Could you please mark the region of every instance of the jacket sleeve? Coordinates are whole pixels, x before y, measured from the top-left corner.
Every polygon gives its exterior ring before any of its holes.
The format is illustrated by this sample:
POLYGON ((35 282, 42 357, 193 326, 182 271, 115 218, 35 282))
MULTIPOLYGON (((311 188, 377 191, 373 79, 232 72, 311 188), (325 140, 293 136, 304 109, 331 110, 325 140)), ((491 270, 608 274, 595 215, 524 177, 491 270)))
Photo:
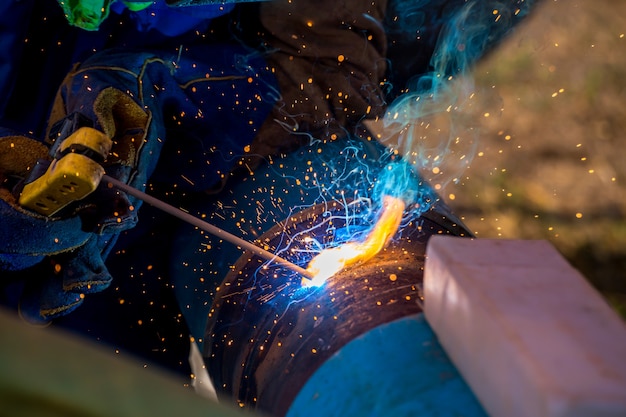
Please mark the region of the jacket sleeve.
POLYGON ((262 3, 260 10, 260 21, 267 33, 268 62, 278 81, 281 97, 273 112, 262 128, 253 146, 253 152, 266 155, 292 148, 298 144, 296 137, 307 138, 310 134, 319 139, 331 139, 344 135, 348 128, 364 118, 372 118, 383 113, 384 99, 381 86, 386 70, 386 38, 382 23, 387 1, 337 0, 310 1, 306 0, 275 0, 262 3))

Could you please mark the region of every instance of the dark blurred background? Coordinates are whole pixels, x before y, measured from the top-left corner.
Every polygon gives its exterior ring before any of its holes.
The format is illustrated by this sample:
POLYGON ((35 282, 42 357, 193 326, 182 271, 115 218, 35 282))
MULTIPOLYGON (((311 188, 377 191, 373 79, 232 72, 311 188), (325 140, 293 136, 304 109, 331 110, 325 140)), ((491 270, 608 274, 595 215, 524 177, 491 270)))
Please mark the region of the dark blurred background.
POLYGON ((547 239, 598 289, 621 315, 626 317, 626 2, 611 0, 563 1, 545 0, 517 30, 479 65, 474 74, 478 87, 495 93, 499 110, 483 117, 485 125, 474 160, 459 183, 449 185, 442 194, 454 210, 477 235, 484 238, 547 239))

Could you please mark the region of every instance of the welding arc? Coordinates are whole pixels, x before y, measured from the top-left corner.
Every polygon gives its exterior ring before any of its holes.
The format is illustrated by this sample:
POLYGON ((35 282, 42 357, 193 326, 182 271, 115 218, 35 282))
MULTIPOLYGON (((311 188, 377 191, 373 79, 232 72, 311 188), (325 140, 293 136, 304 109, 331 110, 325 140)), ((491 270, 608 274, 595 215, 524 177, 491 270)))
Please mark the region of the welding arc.
POLYGON ((256 245, 215 226, 167 203, 107 175, 103 175, 102 180, 108 182, 109 186, 113 186, 159 209, 203 230, 254 253, 269 261, 274 262, 303 276, 308 279, 313 279, 313 275, 307 270, 256 245))

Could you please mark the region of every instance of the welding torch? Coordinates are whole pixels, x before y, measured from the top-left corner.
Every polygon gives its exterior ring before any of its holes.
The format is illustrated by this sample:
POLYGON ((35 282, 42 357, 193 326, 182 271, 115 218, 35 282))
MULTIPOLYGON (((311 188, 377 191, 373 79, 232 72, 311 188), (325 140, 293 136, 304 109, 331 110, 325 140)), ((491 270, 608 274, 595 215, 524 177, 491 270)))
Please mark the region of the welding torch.
POLYGON ((106 158, 112 146, 111 140, 103 133, 88 127, 82 127, 73 133, 63 141, 57 151, 57 156, 51 161, 41 161, 42 167, 33 169, 33 179, 25 185, 19 197, 19 203, 24 207, 46 216, 52 216, 71 203, 84 198, 95 190, 103 179, 110 187, 114 187, 190 224, 253 253, 268 261, 273 262, 301 275, 308 280, 313 279, 313 274, 305 269, 256 245, 215 226, 106 174, 100 162, 106 158), (44 171, 43 174, 34 171, 44 171))

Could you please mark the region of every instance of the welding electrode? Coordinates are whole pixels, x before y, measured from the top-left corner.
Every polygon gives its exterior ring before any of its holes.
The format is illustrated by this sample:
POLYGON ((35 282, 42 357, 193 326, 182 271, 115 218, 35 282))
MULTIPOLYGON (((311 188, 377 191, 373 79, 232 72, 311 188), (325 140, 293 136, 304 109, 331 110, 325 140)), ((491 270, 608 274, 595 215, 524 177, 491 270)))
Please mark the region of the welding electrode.
POLYGON ((198 218, 161 200, 151 196, 112 177, 104 175, 101 180, 108 182, 110 186, 114 186, 119 189, 159 209, 203 230, 254 253, 269 261, 274 262, 303 276, 308 279, 313 279, 312 274, 303 268, 289 261, 259 247, 228 232, 198 218))

